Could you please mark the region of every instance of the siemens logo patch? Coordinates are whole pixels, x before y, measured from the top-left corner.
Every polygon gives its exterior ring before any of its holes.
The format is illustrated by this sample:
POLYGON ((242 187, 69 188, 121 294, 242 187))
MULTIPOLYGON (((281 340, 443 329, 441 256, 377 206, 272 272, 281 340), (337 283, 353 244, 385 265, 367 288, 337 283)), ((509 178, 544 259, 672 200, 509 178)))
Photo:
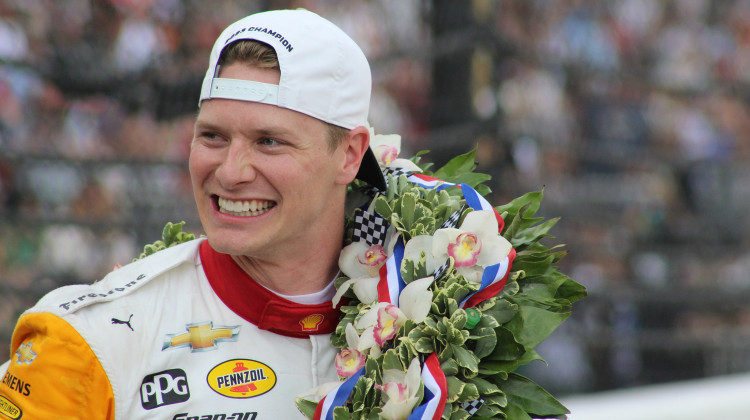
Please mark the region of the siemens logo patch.
POLYGON ((29 396, 31 392, 31 383, 25 382, 19 378, 13 375, 9 372, 6 372, 1 382, 11 389, 19 393, 24 396, 29 396))
POLYGON ((146 410, 150 410, 158 407, 187 401, 190 397, 187 378, 185 372, 181 369, 172 369, 148 375, 143 379, 140 391, 142 407, 146 410))

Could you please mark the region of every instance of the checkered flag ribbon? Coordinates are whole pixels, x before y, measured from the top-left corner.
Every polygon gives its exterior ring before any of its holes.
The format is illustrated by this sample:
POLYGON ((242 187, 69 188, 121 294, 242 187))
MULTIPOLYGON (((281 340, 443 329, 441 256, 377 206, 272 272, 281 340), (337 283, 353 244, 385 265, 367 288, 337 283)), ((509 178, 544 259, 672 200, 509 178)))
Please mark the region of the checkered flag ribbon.
POLYGON ((387 175, 391 175, 396 181, 401 175, 409 176, 413 175, 413 172, 403 168, 396 168, 386 167, 383 171, 385 178, 387 183, 389 179, 387 175))
POLYGON ((445 220, 438 229, 451 228, 456 228, 459 220, 461 216, 467 207, 465 203, 463 206, 451 214, 448 219, 445 220))
POLYGON ((354 215, 353 238, 353 242, 364 242, 371 246, 374 245, 384 245, 388 224, 383 218, 375 214, 368 213, 368 212, 361 209, 356 209, 354 215))
POLYGON ((483 404, 484 403, 484 399, 480 398, 480 399, 472 401, 460 403, 462 404, 459 405, 471 415, 475 414, 483 404))
POLYGON ((433 275, 434 279, 437 280, 441 278, 445 273, 450 265, 450 260, 447 260, 444 264, 434 270, 433 275))

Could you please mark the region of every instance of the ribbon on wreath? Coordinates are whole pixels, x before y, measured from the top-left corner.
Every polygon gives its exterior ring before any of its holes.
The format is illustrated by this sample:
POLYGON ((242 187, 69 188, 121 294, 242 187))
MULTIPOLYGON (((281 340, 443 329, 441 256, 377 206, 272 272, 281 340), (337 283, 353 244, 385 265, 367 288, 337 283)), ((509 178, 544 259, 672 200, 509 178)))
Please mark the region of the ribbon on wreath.
MULTIPOLYGON (((413 410, 408 420, 440 420, 445 407, 447 398, 447 382, 436 354, 432 353, 423 363, 421 377, 425 386, 424 403, 413 410)), ((400 271, 405 245, 401 236, 396 241, 393 253, 379 270, 379 281, 377 286, 379 302, 386 302, 397 305, 399 296, 406 285, 401 275, 400 271)), ((505 285, 516 253, 512 248, 510 254, 500 263, 484 269, 479 289, 465 298, 460 304, 461 308, 473 306, 499 293, 505 285)), ((492 205, 469 185, 449 183, 430 176, 402 171, 392 175, 406 175, 408 181, 427 189, 441 190, 453 186, 460 188, 468 206, 475 210, 489 210, 493 212, 498 222, 498 234, 504 228, 504 221, 492 205)), ((344 405, 351 393, 357 381, 364 373, 364 367, 353 375, 328 394, 318 403, 313 420, 332 420, 335 407, 344 405)))
MULTIPOLYGON (((475 306, 483 301, 500 293, 504 287, 511 269, 512 262, 516 255, 515 250, 511 248, 509 255, 499 263, 484 269, 479 289, 466 297, 460 304, 461 308, 475 306)), ((470 186, 462 183, 457 184, 451 183, 426 175, 415 173, 400 171, 391 175, 405 175, 408 181, 427 189, 435 189, 439 191, 446 188, 455 186, 460 188, 468 206, 475 210, 485 210, 492 211, 498 222, 498 234, 503 230, 504 220, 490 203, 470 186)), ((379 273, 380 279, 377 287, 379 301, 398 305, 398 297, 405 286, 400 270, 404 247, 403 239, 399 238, 392 254, 380 269, 379 273)))
POLYGON ((363 367, 349 378, 327 394, 323 399, 318 402, 313 418, 313 420, 333 420, 333 412, 336 407, 344 405, 348 399, 357 381, 365 372, 365 368, 363 367))
POLYGON ((422 368, 421 377, 425 387, 424 394, 424 403, 414 409, 407 420, 440 420, 442 416, 446 403, 447 391, 447 381, 445 375, 440 366, 439 360, 436 354, 432 353, 425 361, 422 368))
MULTIPOLYGON (((423 403, 415 408, 407 420, 440 420, 445 407, 447 392, 447 381, 436 354, 432 353, 424 362, 421 369, 421 379, 425 385, 423 403)), ((364 367, 327 394, 317 405, 313 420, 333 420, 333 412, 336 407, 344 405, 351 393, 359 378, 364 374, 364 367)))

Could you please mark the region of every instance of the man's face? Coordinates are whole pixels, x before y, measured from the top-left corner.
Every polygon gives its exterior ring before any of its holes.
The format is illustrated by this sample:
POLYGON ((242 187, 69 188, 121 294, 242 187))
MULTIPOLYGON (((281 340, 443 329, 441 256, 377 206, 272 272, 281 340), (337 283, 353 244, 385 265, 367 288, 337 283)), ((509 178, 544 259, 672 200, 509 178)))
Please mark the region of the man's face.
MULTIPOLYGON (((338 236, 332 240, 340 242, 346 184, 354 177, 346 169, 346 147, 339 147, 332 152, 328 149, 326 124, 312 117, 293 111, 266 104, 226 99, 212 99, 203 102, 196 122, 189 162, 192 184, 201 222, 212 246, 219 252, 261 258, 310 252, 331 235, 338 236)), ((256 68, 239 62, 223 68, 220 77, 279 84, 278 70, 256 68)))

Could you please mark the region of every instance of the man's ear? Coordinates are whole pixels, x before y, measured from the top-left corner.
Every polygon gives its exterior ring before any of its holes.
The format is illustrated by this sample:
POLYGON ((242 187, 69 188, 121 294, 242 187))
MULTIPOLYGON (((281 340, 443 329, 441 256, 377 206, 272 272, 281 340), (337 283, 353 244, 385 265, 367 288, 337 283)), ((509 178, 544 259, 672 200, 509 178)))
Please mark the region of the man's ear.
POLYGON ((359 126, 349 131, 347 136, 339 147, 343 154, 343 165, 339 176, 336 181, 337 183, 345 185, 350 183, 355 178, 360 166, 363 157, 369 146, 370 136, 369 130, 363 126, 359 126))

